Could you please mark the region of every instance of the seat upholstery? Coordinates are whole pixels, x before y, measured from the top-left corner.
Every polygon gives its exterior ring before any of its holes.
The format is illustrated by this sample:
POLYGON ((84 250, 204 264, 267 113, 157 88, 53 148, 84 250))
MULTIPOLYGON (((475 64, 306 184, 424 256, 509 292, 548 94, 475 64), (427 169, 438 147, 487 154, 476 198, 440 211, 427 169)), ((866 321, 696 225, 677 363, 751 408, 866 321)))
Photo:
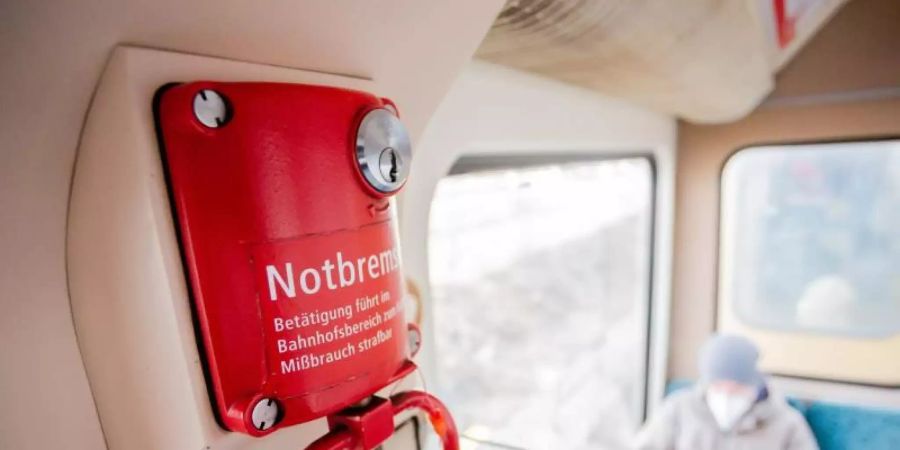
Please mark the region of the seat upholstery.
POLYGON ((824 402, 810 402, 804 414, 822 450, 893 450, 900 449, 900 411, 824 402))

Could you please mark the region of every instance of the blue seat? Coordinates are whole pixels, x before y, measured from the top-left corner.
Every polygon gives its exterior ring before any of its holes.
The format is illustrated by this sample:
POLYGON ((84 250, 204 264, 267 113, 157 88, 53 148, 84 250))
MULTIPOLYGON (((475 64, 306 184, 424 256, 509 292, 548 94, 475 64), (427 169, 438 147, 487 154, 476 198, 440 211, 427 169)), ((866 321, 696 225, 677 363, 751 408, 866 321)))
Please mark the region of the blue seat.
MULTIPOLYGON (((883 409, 818 401, 811 402, 791 398, 787 401, 804 415, 822 450, 900 450, 900 410, 883 409)), ((666 395, 691 386, 693 382, 689 380, 671 380, 666 387, 666 395)))
POLYGON ((900 449, 900 411, 830 403, 826 402, 811 402, 806 409, 805 416, 822 450, 895 450, 900 449))
POLYGON ((674 379, 668 381, 665 387, 665 396, 668 396, 673 393, 685 389, 689 388, 695 383, 691 380, 687 379, 674 379))

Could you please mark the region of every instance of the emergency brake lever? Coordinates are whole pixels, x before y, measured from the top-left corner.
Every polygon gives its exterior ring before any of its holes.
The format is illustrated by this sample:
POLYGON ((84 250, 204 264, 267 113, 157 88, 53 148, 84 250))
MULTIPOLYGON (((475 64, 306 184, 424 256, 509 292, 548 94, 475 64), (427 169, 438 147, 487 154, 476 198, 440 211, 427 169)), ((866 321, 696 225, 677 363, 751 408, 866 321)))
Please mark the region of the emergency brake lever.
POLYGON ((329 427, 331 431, 308 446, 305 450, 372 450, 380 445, 393 434, 395 416, 408 410, 417 409, 425 413, 435 432, 440 438, 443 450, 459 450, 459 441, 457 428, 447 408, 440 400, 428 393, 414 390, 394 395, 389 400, 378 396, 371 397, 361 406, 351 407, 328 418, 329 427))

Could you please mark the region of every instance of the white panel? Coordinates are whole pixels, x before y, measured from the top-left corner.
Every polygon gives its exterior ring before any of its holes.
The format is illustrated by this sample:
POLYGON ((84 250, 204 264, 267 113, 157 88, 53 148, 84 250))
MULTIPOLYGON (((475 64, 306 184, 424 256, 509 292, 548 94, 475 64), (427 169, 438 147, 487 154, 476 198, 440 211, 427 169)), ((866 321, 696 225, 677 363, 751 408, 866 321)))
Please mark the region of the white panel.
MULTIPOLYGON (((88 116, 79 151, 71 202, 67 255, 71 302, 82 354, 109 448, 222 448, 252 440, 224 433, 215 423, 198 354, 183 271, 154 130, 151 101, 157 88, 170 81, 203 79, 308 82, 366 89, 372 87, 370 82, 306 72, 141 49, 123 48, 115 53, 105 73, 88 116)), ((309 440, 315 432, 306 426, 306 438, 297 435, 299 428, 273 435, 273 439, 256 440, 260 445, 293 434, 294 441, 309 440)))
MULTIPOLYGON (((454 162, 462 155, 479 155, 577 153, 614 156, 640 153, 653 155, 656 165, 656 206, 653 269, 653 334, 651 338, 650 401, 661 398, 664 387, 668 333, 669 266, 670 262, 675 133, 675 120, 671 117, 660 114, 583 89, 487 63, 473 61, 454 85, 427 128, 415 154, 410 178, 401 200, 401 224, 406 274, 422 287, 425 309, 424 336, 433 333, 432 321, 441 319, 431 315, 428 288, 427 224, 434 190, 439 179, 447 174, 454 162)), ((428 379, 438 376, 429 361, 439 357, 426 346, 420 356, 428 379)))
POLYGON ((302 448, 325 431, 324 421, 290 427, 261 439, 225 431, 216 424, 204 376, 192 322, 190 304, 154 129, 151 105, 155 90, 170 81, 208 79, 237 81, 258 80, 319 84, 379 92, 371 81, 188 55, 128 47, 117 49, 101 81, 84 130, 74 177, 68 231, 68 261, 71 303, 81 351, 109 449, 236 449, 302 448))

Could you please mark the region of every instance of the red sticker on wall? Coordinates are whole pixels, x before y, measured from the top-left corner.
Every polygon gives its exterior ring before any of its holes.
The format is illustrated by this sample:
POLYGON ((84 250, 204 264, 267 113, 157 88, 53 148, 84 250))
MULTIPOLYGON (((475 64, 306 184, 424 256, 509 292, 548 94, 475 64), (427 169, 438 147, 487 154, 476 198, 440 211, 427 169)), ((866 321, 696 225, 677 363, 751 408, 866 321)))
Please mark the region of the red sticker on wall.
POLYGON ((377 361, 402 361, 406 345, 403 338, 404 323, 401 298, 400 254, 389 221, 353 230, 311 236, 295 240, 266 243, 252 246, 251 254, 258 291, 258 300, 263 328, 266 362, 271 387, 285 396, 298 396, 323 390, 354 377, 374 371, 381 377, 395 372, 398 367, 386 367, 377 361))

